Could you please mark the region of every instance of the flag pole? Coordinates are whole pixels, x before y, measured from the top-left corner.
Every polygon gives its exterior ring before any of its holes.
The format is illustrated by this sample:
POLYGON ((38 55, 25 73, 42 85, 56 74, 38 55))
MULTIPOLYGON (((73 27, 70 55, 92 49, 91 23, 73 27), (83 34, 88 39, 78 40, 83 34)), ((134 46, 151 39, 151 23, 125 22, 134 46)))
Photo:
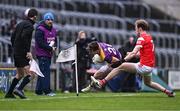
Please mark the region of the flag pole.
POLYGON ((79 90, 78 85, 78 75, 77 62, 77 45, 75 43, 75 72, 76 86, 76 95, 79 96, 79 91, 78 88, 79 90))

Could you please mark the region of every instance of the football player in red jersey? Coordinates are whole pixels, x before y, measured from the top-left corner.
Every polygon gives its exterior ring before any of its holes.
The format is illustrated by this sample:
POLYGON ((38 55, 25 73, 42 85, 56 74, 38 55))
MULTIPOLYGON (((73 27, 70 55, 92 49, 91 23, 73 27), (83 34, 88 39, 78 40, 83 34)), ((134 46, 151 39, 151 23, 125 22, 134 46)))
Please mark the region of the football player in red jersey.
POLYGON ((168 95, 170 97, 174 97, 175 95, 176 94, 172 91, 170 91, 165 88, 159 84, 155 82, 152 81, 151 78, 153 68, 155 65, 155 61, 154 46, 153 41, 151 35, 147 33, 148 28, 149 28, 148 22, 142 19, 140 19, 135 22, 135 31, 137 35, 138 38, 135 46, 132 52, 128 53, 128 54, 124 59, 123 63, 121 65, 121 61, 118 67, 113 69, 104 79, 100 80, 96 80, 93 76, 91 77, 92 81, 96 84, 96 86, 100 88, 103 86, 111 79, 115 76, 122 73, 121 72, 121 71, 125 71, 130 72, 135 74, 136 73, 140 74, 143 77, 145 85, 149 86, 150 87, 161 91, 168 95), (140 57, 140 62, 138 63, 132 63, 128 62, 132 57, 136 56, 139 55, 140 57))

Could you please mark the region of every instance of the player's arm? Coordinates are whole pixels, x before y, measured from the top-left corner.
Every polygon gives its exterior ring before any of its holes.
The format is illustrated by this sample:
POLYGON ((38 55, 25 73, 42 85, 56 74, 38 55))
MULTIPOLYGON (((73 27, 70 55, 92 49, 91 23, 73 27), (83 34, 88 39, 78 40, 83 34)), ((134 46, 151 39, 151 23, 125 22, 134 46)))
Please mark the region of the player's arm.
POLYGON ((137 55, 138 55, 139 51, 141 47, 141 45, 136 45, 132 52, 127 53, 129 54, 123 59, 126 61, 128 61, 137 55))
POLYGON ((119 59, 115 57, 112 57, 112 59, 111 63, 113 63, 119 61, 119 59))
POLYGON ((124 59, 119 60, 119 59, 114 57, 113 63, 112 61, 111 64, 108 64, 113 68, 115 68, 122 64, 124 61, 125 63, 124 59))
POLYGON ((136 45, 132 52, 129 52, 125 58, 121 60, 115 62, 110 65, 112 66, 110 67, 115 68, 119 66, 124 62, 128 61, 134 57, 136 57, 139 52, 139 51, 142 46, 140 45, 136 45))
POLYGON ((105 61, 109 64, 113 64, 115 62, 119 61, 119 59, 109 54, 107 54, 103 57, 102 55, 102 57, 104 60, 105 61))

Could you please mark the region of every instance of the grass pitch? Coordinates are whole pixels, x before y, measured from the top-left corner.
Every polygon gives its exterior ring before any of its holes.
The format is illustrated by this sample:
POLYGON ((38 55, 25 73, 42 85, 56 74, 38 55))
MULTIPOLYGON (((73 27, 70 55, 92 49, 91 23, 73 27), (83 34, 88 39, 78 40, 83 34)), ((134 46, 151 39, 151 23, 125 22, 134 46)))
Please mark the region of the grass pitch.
POLYGON ((56 92, 57 95, 53 97, 43 96, 37 96, 32 92, 25 92, 25 93, 28 98, 29 99, 19 99, 17 96, 17 99, 4 99, 4 95, 1 91, 0 96, 0 110, 58 110, 69 111, 74 110, 79 111, 83 111, 87 110, 92 111, 99 111, 97 110, 106 111, 129 110, 134 110, 139 111, 139 110, 143 111, 144 110, 153 111, 168 110, 170 111, 175 110, 180 111, 180 92, 176 92, 176 97, 172 98, 167 97, 165 94, 158 92, 160 93, 149 93, 145 92, 135 93, 110 93, 106 92, 102 93, 103 92, 91 93, 80 93, 77 97, 75 93, 71 93, 67 94, 56 92))

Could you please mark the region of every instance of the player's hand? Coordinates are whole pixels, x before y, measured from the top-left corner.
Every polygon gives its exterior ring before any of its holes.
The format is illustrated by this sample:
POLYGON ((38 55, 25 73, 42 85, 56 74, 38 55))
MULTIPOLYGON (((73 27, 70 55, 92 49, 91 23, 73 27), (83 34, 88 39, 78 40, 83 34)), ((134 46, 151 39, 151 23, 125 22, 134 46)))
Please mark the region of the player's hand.
POLYGON ((31 52, 27 52, 27 56, 26 54, 27 59, 28 59, 32 60, 33 58, 31 52))

